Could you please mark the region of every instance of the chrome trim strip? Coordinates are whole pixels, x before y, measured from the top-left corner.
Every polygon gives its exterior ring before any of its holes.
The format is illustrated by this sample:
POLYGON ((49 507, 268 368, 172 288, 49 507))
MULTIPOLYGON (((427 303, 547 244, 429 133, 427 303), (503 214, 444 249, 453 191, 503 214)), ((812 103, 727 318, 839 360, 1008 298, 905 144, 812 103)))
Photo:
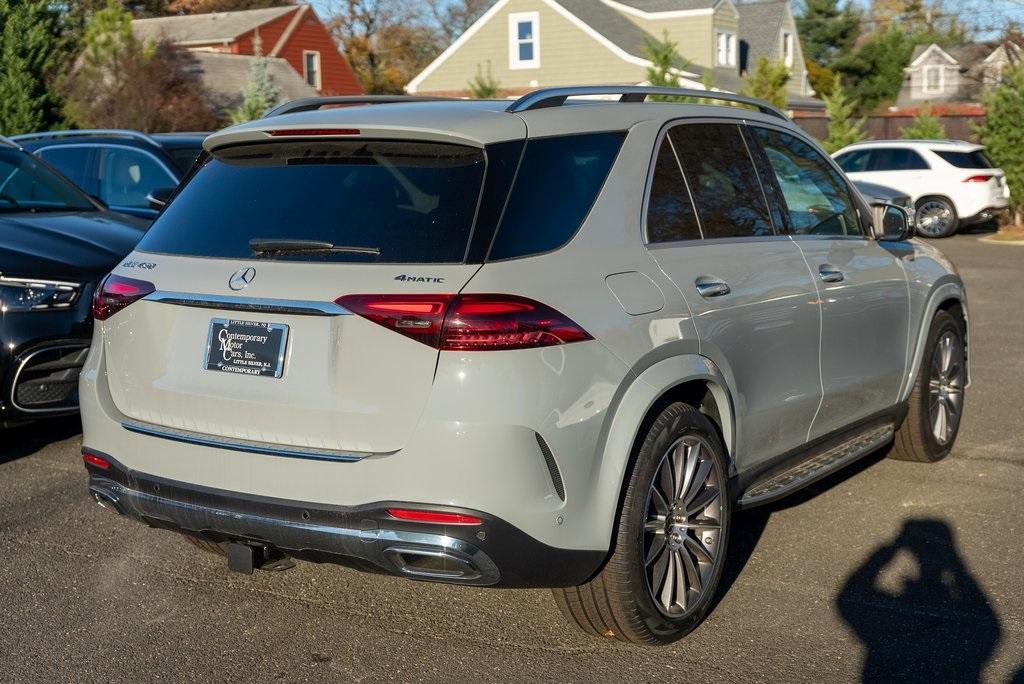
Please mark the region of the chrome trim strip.
POLYGON ((145 300, 183 306, 263 313, 336 316, 351 315, 350 311, 333 302, 327 301, 299 300, 243 297, 169 291, 157 291, 145 296, 145 300))
POLYGON ((35 356, 41 353, 58 349, 86 349, 90 348, 90 343, 67 343, 43 347, 32 351, 23 358, 14 374, 10 388, 10 398, 11 406, 18 411, 25 413, 42 414, 72 413, 78 410, 78 404, 57 408, 41 408, 33 409, 21 407, 15 400, 16 391, 20 375, 30 360, 35 356))
POLYGON ((123 429, 136 433, 183 443, 257 454, 300 459, 337 462, 356 462, 374 454, 353 452, 343 452, 325 449, 309 448, 298 448, 255 441, 206 435, 184 430, 151 425, 129 420, 122 422, 123 429))

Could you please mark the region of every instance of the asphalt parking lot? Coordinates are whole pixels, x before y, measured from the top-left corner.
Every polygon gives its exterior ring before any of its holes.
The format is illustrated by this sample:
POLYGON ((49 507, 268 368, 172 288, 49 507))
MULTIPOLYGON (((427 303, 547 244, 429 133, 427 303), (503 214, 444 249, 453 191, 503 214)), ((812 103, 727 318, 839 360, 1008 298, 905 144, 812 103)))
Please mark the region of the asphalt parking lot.
POLYGON ((1024 409, 1024 247, 981 243, 976 235, 962 235, 939 243, 967 280, 973 320, 973 386, 968 392, 965 420, 954 455, 936 466, 895 462, 876 455, 783 504, 739 516, 719 604, 705 624, 683 642, 657 651, 590 639, 565 624, 547 591, 458 588, 362 574, 338 567, 301 564, 285 573, 230 574, 222 560, 198 552, 174 535, 122 520, 96 506, 86 494, 78 420, 39 424, 0 434, 0 682, 199 680, 368 681, 809 681, 894 680, 1024 682, 1024 409))

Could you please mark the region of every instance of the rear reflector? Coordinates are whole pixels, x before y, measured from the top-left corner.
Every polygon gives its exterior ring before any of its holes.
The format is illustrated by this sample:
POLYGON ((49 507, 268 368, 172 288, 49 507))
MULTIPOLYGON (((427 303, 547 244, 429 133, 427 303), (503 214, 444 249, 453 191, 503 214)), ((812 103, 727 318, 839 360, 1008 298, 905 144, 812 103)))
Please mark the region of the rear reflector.
POLYGON ((345 136, 360 135, 360 129, 336 128, 309 128, 305 129, 278 129, 267 131, 273 137, 298 137, 321 136, 345 136))
POLYGON ((110 468, 111 466, 110 462, 101 457, 83 450, 82 455, 83 461, 87 464, 92 465, 101 469, 106 470, 110 468))
POLYGON ((478 525, 483 523, 482 519, 474 516, 456 513, 391 508, 386 510, 389 515, 396 519, 414 522, 418 522, 457 525, 478 525))
POLYGON ((154 292, 156 287, 150 282, 110 274, 101 283, 95 291, 92 304, 93 317, 97 320, 106 320, 132 303, 154 292))
POLYGON ((538 302, 514 295, 486 294, 465 294, 461 295, 350 295, 339 297, 336 303, 357 314, 387 328, 428 345, 446 351, 496 351, 546 347, 593 339, 590 335, 575 323, 554 309, 538 302))
POLYGON ((978 182, 982 183, 987 182, 994 177, 991 175, 980 174, 978 175, 974 175, 964 179, 963 183, 971 183, 978 182))

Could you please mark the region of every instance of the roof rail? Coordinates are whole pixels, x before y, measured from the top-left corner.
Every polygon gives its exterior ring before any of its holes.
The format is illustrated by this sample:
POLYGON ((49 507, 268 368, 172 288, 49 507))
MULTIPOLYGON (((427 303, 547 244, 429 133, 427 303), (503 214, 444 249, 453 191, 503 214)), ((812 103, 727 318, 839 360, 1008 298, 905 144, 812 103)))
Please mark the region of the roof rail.
POLYGON ((453 98, 421 96, 385 95, 359 95, 355 96, 324 96, 300 98, 282 104, 270 109, 264 114, 264 118, 299 112, 318 110, 326 106, 339 105, 357 106, 364 105, 403 103, 448 100, 453 98))
POLYGON ((620 95, 619 102, 630 103, 642 103, 650 96, 669 96, 721 101, 746 105, 754 108, 763 113, 789 121, 789 119, 781 110, 762 100, 725 92, 653 86, 629 86, 603 85, 596 86, 561 87, 541 89, 530 93, 513 102, 506 111, 514 113, 561 106, 571 97, 610 95, 620 95))
POLYGON ((158 142, 148 135, 139 131, 124 129, 83 129, 81 130, 62 130, 30 133, 10 136, 10 140, 20 143, 35 140, 81 137, 119 137, 140 140, 159 147, 158 142))

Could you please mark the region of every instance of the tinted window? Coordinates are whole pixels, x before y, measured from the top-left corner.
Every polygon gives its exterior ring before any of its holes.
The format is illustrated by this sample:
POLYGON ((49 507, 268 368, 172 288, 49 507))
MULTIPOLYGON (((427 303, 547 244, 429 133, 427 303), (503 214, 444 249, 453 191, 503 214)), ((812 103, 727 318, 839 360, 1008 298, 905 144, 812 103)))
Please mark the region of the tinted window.
POLYGON ((202 146, 194 147, 182 147, 168 148, 166 151, 173 161, 179 172, 183 174, 188 172, 196 161, 202 151, 202 146))
POLYGON ((274 258, 298 260, 395 263, 461 263, 465 258, 485 166, 483 150, 466 146, 426 143, 352 140, 340 141, 269 143, 229 147, 206 161, 156 221, 140 244, 140 249, 164 253, 237 258, 253 256, 248 243, 254 238, 326 241, 339 246, 379 248, 379 255, 336 252, 281 254, 274 258))
POLYGON ((624 133, 613 132, 537 139, 528 141, 505 212, 490 254, 492 261, 546 252, 556 249, 569 241, 582 224, 602 187, 624 138, 624 133))
POLYGON ((738 125, 728 124, 699 124, 677 126, 669 134, 680 161, 695 204, 704 238, 756 236, 773 234, 769 211, 765 201, 757 174, 738 125))
POLYGON ((701 233, 689 192, 671 144, 670 138, 666 136, 660 148, 653 173, 646 221, 648 240, 653 243, 700 239, 701 233))
POLYGON ((112 207, 139 208, 148 208, 149 204, 146 198, 150 191, 156 188, 173 187, 178 183, 157 160, 147 153, 124 147, 106 147, 101 150, 100 172, 100 198, 112 207))
POLYGON ((843 178, 812 146, 795 136, 771 129, 755 128, 755 134, 761 142, 785 200, 791 230, 798 234, 835 235, 862 235, 850 192, 843 178))
POLYGON ((87 192, 93 194, 97 193, 95 173, 92 163, 94 148, 82 146, 62 146, 45 149, 39 152, 39 156, 56 168, 75 184, 87 192))
POLYGON ((993 168, 992 164, 982 150, 978 150, 969 152, 961 152, 932 150, 935 154, 948 163, 958 168, 973 169, 982 169, 993 168))
POLYGON ((922 157, 915 151, 904 148, 877 148, 872 151, 871 171, 896 171, 929 169, 928 165, 922 157))
POLYGON ((5 145, 0 147, 0 212, 24 212, 82 210, 94 210, 95 206, 74 186, 56 174, 29 154, 5 145))
POLYGON ((836 159, 837 164, 841 167, 844 172, 849 173, 863 172, 868 170, 871 154, 871 150, 857 150, 840 155, 836 159))

